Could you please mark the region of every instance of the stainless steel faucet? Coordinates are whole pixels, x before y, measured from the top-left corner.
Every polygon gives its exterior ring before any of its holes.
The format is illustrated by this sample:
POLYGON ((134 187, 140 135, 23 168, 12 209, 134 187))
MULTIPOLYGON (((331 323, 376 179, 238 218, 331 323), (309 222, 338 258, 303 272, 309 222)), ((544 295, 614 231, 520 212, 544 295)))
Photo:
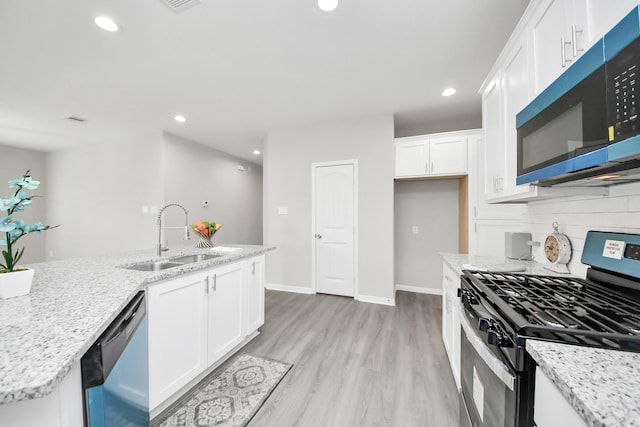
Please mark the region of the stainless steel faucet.
POLYGON ((157 252, 157 256, 161 256, 162 250, 168 250, 168 248, 163 248, 161 242, 162 229, 179 229, 184 228, 185 234, 184 240, 189 240, 189 229, 188 212, 182 205, 173 203, 172 204, 168 204, 161 208, 158 214, 157 221, 158 235, 157 252), (162 227, 162 214, 164 210, 171 206, 175 206, 180 208, 184 211, 185 215, 185 223, 184 227, 162 227))

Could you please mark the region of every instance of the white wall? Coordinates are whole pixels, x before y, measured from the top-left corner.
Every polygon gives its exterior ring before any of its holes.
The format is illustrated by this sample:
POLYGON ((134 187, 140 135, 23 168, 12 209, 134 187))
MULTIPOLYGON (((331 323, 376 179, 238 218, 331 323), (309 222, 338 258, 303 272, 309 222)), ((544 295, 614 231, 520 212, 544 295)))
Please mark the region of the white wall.
POLYGON ((440 252, 458 253, 458 199, 459 181, 455 179, 442 180, 410 181, 395 182, 394 214, 395 220, 395 284, 401 289, 432 293, 442 293, 442 260, 439 255, 440 252), (413 233, 413 226, 418 226, 418 234, 413 233))
POLYGON ((393 118, 390 114, 373 117, 269 132, 264 145, 264 244, 278 246, 277 250, 268 254, 267 265, 267 283, 309 292, 312 286, 311 267, 312 236, 311 211, 311 164, 316 162, 358 159, 359 175, 359 233, 358 237, 359 247, 359 293, 361 298, 386 303, 394 302, 393 251, 393 170, 392 166, 393 118), (277 215, 280 206, 288 207, 289 215, 277 215))
POLYGON ((47 170, 46 179, 48 196, 46 200, 47 224, 60 224, 59 228, 47 232, 47 259, 54 259, 109 254, 138 249, 153 248, 155 240, 155 214, 142 214, 142 206, 161 206, 163 201, 162 154, 161 133, 156 133, 126 140, 106 143, 47 153, 47 170))
MULTIPOLYGON (((609 187, 609 196, 603 197, 574 197, 548 200, 528 203, 525 212, 523 229, 532 232, 533 240, 543 242, 545 235, 553 231, 552 224, 556 220, 559 225, 559 231, 567 235, 572 243, 572 258, 569 265, 570 273, 583 277, 585 276, 587 267, 580 262, 583 247, 586 236, 588 230, 635 233, 640 235, 640 183, 629 184, 609 187)), ((534 248, 533 254, 536 260, 544 262, 544 255, 542 246, 534 248)))
MULTIPOLYGON (((220 223, 224 225, 214 236, 214 243, 262 244, 262 167, 219 151, 165 132, 163 148, 164 194, 166 203, 180 203, 189 211, 190 225, 199 220, 220 223), (209 201, 209 207, 203 207, 203 200, 209 201), (238 166, 244 167, 244 171, 238 170, 238 166)), ((184 215, 178 208, 168 208, 163 215, 163 225, 175 226, 184 224, 184 215)), ((181 230, 168 230, 166 234, 169 240, 169 244, 184 243, 181 230)), ((192 234, 191 241, 195 246, 197 237, 192 234)))
MULTIPOLYGON (((0 198, 7 198, 15 192, 15 188, 11 189, 8 186, 8 181, 22 176, 29 169, 33 178, 42 182, 37 190, 26 190, 29 196, 37 195, 42 197, 34 198, 33 203, 22 212, 15 215, 15 219, 23 219, 28 225, 39 221, 46 225, 45 206, 47 188, 45 154, 40 152, 16 148, 0 145, 0 198)), ((56 233, 57 230, 51 230, 44 233, 31 233, 23 237, 18 241, 16 249, 24 247, 25 251, 19 263, 24 264, 45 261, 45 244, 48 233, 56 233)), ((5 216, 6 212, 0 212, 0 218, 5 216)), ((6 250, 6 246, 1 246, 0 250, 6 250)), ((4 234, 0 234, 0 239, 4 239, 4 234)))

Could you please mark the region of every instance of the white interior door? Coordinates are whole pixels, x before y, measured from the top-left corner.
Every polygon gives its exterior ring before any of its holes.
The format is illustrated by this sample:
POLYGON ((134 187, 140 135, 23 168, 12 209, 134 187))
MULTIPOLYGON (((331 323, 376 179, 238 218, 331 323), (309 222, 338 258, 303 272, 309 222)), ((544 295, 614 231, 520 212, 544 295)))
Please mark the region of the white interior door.
POLYGON ((355 292, 354 243, 355 231, 355 203, 356 185, 354 164, 335 164, 333 165, 314 165, 314 184, 315 234, 314 238, 315 246, 315 269, 316 291, 322 293, 349 296, 354 296, 355 292))

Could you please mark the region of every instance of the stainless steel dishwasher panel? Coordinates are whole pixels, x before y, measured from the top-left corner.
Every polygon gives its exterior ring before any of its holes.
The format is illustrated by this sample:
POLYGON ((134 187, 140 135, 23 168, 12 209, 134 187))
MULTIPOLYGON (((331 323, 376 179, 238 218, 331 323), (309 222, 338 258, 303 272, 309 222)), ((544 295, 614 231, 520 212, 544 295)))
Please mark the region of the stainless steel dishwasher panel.
POLYGON ((85 416, 85 425, 89 427, 147 427, 149 423, 148 357, 146 302, 144 291, 140 291, 131 301, 81 359, 82 378, 85 416))

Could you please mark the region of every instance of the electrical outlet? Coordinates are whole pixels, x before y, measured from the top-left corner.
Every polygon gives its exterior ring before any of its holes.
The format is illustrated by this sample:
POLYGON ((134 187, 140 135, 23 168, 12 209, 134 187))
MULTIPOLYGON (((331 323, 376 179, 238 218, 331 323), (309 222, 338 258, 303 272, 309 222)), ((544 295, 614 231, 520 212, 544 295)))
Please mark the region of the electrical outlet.
POLYGON ((204 207, 208 207, 209 205, 209 204, 208 200, 203 200, 202 205, 204 207))

